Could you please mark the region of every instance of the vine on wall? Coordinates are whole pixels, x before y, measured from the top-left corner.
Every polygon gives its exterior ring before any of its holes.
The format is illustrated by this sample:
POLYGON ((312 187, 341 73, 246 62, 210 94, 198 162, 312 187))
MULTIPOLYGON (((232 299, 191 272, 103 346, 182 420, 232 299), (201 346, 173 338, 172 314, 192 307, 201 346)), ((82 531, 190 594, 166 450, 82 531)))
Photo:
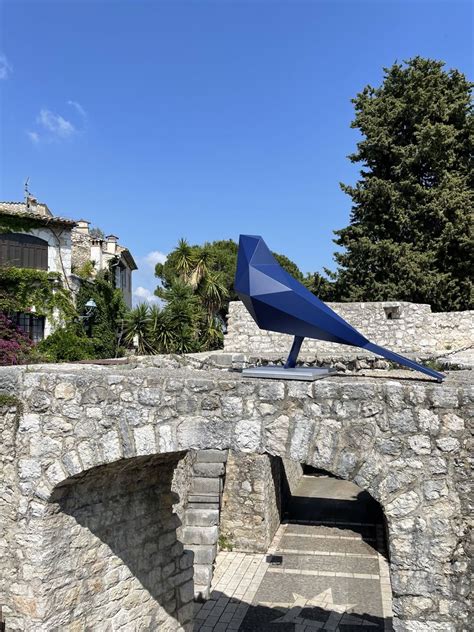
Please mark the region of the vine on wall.
POLYGON ((7 213, 0 213, 0 233, 23 232, 29 232, 36 227, 44 227, 44 221, 41 219, 37 219, 20 215, 11 215, 7 213))
POLYGON ((6 313, 15 312, 29 312, 34 305, 35 314, 52 318, 56 309, 60 319, 75 317, 76 312, 70 291, 64 288, 60 273, 32 269, 9 267, 0 269, 0 312, 6 313))

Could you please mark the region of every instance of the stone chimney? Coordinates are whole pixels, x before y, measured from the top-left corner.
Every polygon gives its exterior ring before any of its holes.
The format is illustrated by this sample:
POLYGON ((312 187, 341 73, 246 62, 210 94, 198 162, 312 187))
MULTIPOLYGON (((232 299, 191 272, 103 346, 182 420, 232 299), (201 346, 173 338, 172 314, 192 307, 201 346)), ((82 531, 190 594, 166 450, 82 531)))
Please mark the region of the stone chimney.
POLYGON ((106 251, 111 254, 116 254, 116 250, 118 241, 118 237, 114 235, 109 235, 107 236, 106 237, 106 251))
POLYGON ((26 211, 34 213, 38 213, 38 202, 36 198, 32 196, 29 195, 26 200, 26 211))
POLYGON ((78 220, 77 222, 76 231, 81 233, 82 234, 89 234, 89 226, 90 222, 86 220, 78 220))
POLYGON ((29 212, 38 214, 42 216, 52 216, 52 215, 46 204, 40 203, 38 202, 37 198, 33 197, 34 196, 28 195, 26 202, 26 210, 29 212))

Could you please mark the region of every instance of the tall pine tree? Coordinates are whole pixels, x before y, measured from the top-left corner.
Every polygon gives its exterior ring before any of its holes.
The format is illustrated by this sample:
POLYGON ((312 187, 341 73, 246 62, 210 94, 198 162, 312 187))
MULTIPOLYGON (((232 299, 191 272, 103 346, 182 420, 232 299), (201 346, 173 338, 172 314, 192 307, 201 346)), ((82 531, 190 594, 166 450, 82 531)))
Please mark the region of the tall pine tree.
POLYGON ((474 195, 473 153, 474 119, 470 95, 473 84, 458 70, 445 71, 443 62, 416 57, 402 65, 396 64, 385 70, 384 81, 378 89, 368 86, 353 100, 356 115, 351 127, 358 128, 363 136, 350 160, 364 164, 355 187, 341 184, 342 189, 351 196, 353 203, 349 227, 336 231, 335 243, 345 249, 335 255, 339 268, 334 289, 338 300, 352 301, 403 300, 430 304, 435 311, 470 309, 473 303, 472 263, 473 259, 472 222, 474 195))

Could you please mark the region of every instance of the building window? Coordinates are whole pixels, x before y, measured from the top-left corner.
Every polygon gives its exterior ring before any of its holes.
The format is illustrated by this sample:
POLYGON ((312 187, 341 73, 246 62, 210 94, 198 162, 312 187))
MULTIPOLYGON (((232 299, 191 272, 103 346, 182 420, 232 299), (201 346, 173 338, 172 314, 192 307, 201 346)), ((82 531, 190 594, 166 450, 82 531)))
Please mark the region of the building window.
POLYGON ((121 289, 126 289, 127 287, 127 268, 123 267, 120 267, 120 285, 121 289))
POLYGON ((29 313, 16 313, 14 321, 31 339, 35 343, 44 339, 45 318, 43 316, 39 316, 29 313))
POLYGON ((5 267, 30 268, 41 270, 48 270, 48 243, 44 240, 34 236, 26 234, 9 233, 7 234, 0 234, 0 266, 5 267))

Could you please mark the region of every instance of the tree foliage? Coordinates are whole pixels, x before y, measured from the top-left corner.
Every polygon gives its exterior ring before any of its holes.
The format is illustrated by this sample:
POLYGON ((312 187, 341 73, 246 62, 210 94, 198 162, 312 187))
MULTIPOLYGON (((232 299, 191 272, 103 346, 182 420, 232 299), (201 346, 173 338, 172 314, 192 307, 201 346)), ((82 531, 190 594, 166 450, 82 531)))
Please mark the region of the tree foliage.
POLYGON ((334 255, 339 267, 335 285, 322 288, 338 300, 371 301, 397 299, 431 304, 434 310, 462 310, 472 307, 472 211, 474 200, 473 188, 474 180, 472 159, 474 120, 470 92, 473 85, 457 70, 445 71, 442 62, 417 57, 403 64, 396 64, 385 70, 384 82, 377 88, 368 86, 353 100, 356 115, 351 127, 359 129, 362 135, 356 152, 349 157, 352 162, 363 164, 359 181, 353 186, 342 184, 342 188, 352 199, 353 203, 349 227, 336 231, 335 243, 345 250, 334 255))
MULTIPOLYGON (((232 240, 222 240, 206 243, 202 246, 196 245, 190 246, 186 240, 182 239, 175 250, 170 253, 165 263, 156 265, 155 273, 162 283, 163 288, 167 289, 177 280, 183 281, 190 284, 201 296, 206 295, 205 290, 201 295, 200 290, 206 289, 200 286, 201 281, 203 285, 210 281, 221 285, 222 304, 219 311, 220 317, 225 318, 227 314, 229 301, 237 300, 233 285, 237 261, 238 245, 232 240)), ((283 255, 272 253, 283 267, 300 281, 304 281, 304 276, 295 263, 283 255)), ((161 296, 162 288, 157 288, 156 295, 161 296)), ((207 295, 212 289, 212 283, 207 288, 207 295)))
POLYGON ((84 315, 87 311, 85 304, 91 299, 95 302, 96 308, 89 319, 83 324, 88 332, 93 344, 95 358, 111 358, 121 354, 121 350, 119 344, 122 333, 123 324, 127 310, 121 290, 114 288, 113 275, 108 269, 98 272, 94 281, 83 279, 76 301, 77 309, 80 314, 84 315))
MULTIPOLYGON (((222 240, 206 243, 202 246, 190 244, 182 238, 167 258, 166 263, 156 265, 155 272, 162 284, 155 292, 165 303, 158 321, 161 343, 155 338, 154 346, 161 352, 172 351, 180 353, 216 349, 222 347, 224 324, 227 316, 229 301, 238 299, 233 286, 237 261, 238 245, 232 240, 222 240)), ((274 253, 280 264, 298 279, 303 280, 303 275, 296 265, 285 256, 274 253)))

